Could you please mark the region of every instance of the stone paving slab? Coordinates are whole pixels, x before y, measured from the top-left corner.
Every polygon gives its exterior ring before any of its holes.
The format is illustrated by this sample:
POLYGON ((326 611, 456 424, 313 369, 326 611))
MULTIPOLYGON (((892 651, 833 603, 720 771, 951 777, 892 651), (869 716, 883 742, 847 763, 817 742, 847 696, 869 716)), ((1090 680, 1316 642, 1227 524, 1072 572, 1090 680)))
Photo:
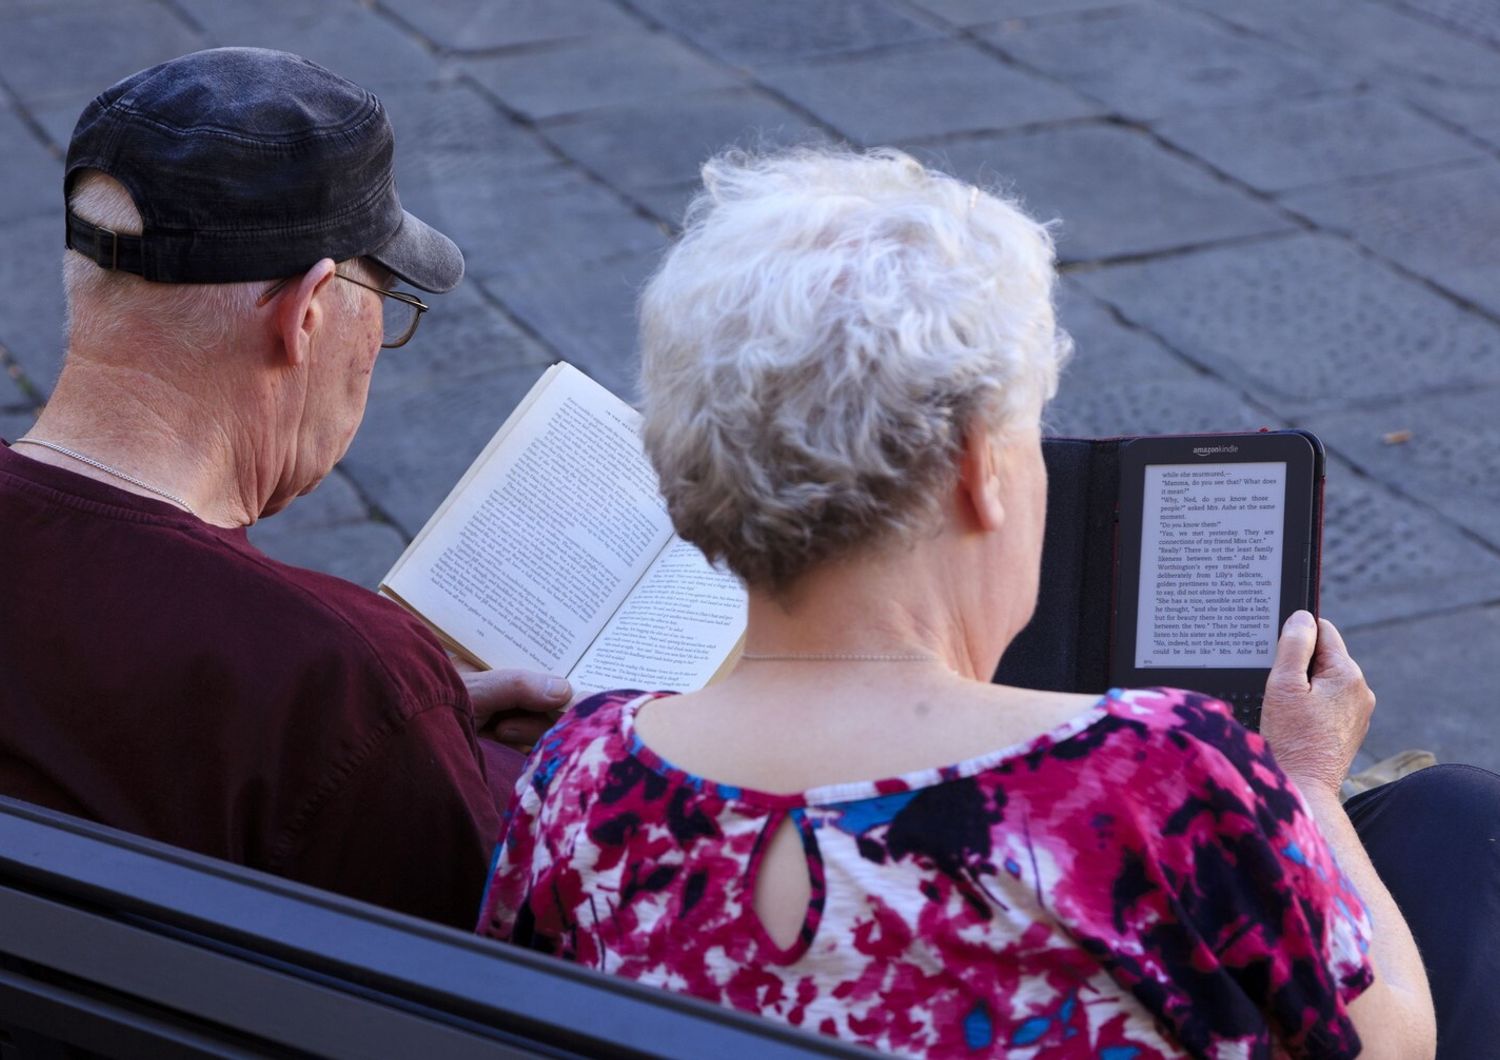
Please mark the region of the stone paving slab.
POLYGON ((1079 273, 1075 278, 1086 289, 1117 307, 1127 319, 1150 329, 1177 351, 1287 414, 1348 406, 1357 402, 1400 401, 1418 389, 1500 383, 1500 329, 1416 282, 1328 236, 1302 235, 1079 273), (1415 378, 1413 364, 1424 366, 1415 378))
POLYGON ((1341 0, 1262 0, 1245 4, 1224 4, 1214 0, 1179 0, 1306 54, 1363 81, 1379 84, 1386 93, 1400 96, 1495 146, 1500 146, 1500 53, 1478 40, 1468 39, 1409 4, 1405 11, 1392 4, 1376 2, 1346 3, 1341 0))
POLYGON ((27 103, 64 95, 78 100, 79 109, 104 87, 144 67, 205 46, 205 38, 149 0, 74 0, 37 7, 22 7, 14 13, 0 11, 0 38, 5 44, 5 62, 0 68, 0 78, 27 103), (99 44, 70 61, 60 61, 58 43, 67 40, 96 40, 99 44), (90 61, 77 61, 85 53, 90 61))
MULTIPOLYGON (((86 96, 68 94, 63 96, 28 104, 27 110, 48 139, 60 169, 73 130, 84 108, 90 100, 86 96)), ((60 196, 60 185, 56 190, 60 196)))
POLYGON ((1337 96, 1176 116, 1154 123, 1155 130, 1169 141, 1258 190, 1277 192, 1301 186, 1322 184, 1483 157, 1488 153, 1471 139, 1449 131, 1400 102, 1375 94, 1337 96))
POLYGON ((295 566, 321 571, 373 590, 404 550, 407 542, 397 529, 389 525, 371 522, 349 523, 282 535, 275 531, 274 516, 265 530, 249 532, 252 542, 274 559, 295 566))
POLYGON ((675 232, 679 230, 689 202, 701 189, 701 183, 695 180, 691 182, 633 188, 629 193, 632 200, 637 202, 657 220, 664 232, 675 232))
POLYGON ((11 409, 0 411, 0 437, 8 441, 13 441, 27 432, 34 421, 34 416, 28 411, 20 411, 11 409))
POLYGON ((1243 35, 1235 35, 1214 22, 1191 13, 1161 8, 1126 8, 1110 17, 1047 23, 1007 23, 981 34, 1010 56, 1063 81, 1131 118, 1143 119, 1226 106, 1271 102, 1350 87, 1350 79, 1306 58, 1243 35))
POLYGON ((756 0, 753 18, 726 17, 725 8, 698 0, 631 0, 635 8, 713 54, 733 63, 754 67, 815 56, 861 51, 936 37, 941 32, 899 11, 896 5, 877 0, 849 3, 808 2, 804 0, 756 0))
POLYGON ((637 372, 635 306, 640 290, 661 256, 655 251, 582 267, 561 284, 556 277, 535 270, 500 276, 484 282, 485 289, 546 342, 557 355, 578 367, 628 402, 635 398, 637 372))
POLYGON ((5 145, 0 156, 0 225, 32 216, 57 207, 61 200, 62 167, 18 116, 11 109, 0 106, 0 144, 5 145))
MULTIPOLYGON (((4 423, 3 416, 8 415, 13 411, 23 409, 31 403, 31 399, 19 382, 7 372, 0 370, 0 423, 4 423)), ((0 437, 11 437, 1 433, 0 437)))
POLYGON ((1472 137, 1492 150, 1500 150, 1500 89, 1425 85, 1412 88, 1404 94, 1414 106, 1438 120, 1447 122, 1462 134, 1472 137))
POLYGON ((430 81, 438 75, 438 65, 431 52, 386 20, 368 16, 366 7, 353 0, 321 0, 317 4, 299 0, 257 0, 253 3, 223 3, 216 0, 174 0, 203 29, 214 44, 274 48, 295 52, 377 92, 390 85, 430 81))
POLYGON ((1095 437, 1236 430, 1283 425, 1262 409, 1252 408, 1236 390, 1194 368, 1144 331, 1121 324, 1106 307, 1067 280, 1059 297, 1059 321, 1074 340, 1074 356, 1064 368, 1058 394, 1044 412, 1044 430, 1052 436, 1095 437))
POLYGON ((1347 639, 1352 654, 1359 661, 1378 700, 1365 750, 1373 757, 1383 757, 1407 748, 1421 748, 1433 751, 1441 762, 1462 762, 1500 772, 1500 724, 1496 724, 1496 688, 1500 686, 1500 653, 1492 649, 1500 640, 1500 607, 1468 608, 1453 613, 1352 632, 1347 639))
POLYGON ((1378 82, 1390 92, 1401 94, 1431 86, 1500 87, 1500 67, 1495 50, 1379 0, 1351 3, 1346 0, 1257 0, 1253 3, 1226 4, 1218 0, 1176 0, 1195 7, 1214 18, 1240 26, 1291 49, 1315 57, 1320 64, 1340 70, 1360 80, 1378 82))
POLYGON ((1325 514, 1321 612, 1346 630, 1433 611, 1500 600, 1500 555, 1433 514, 1430 508, 1401 497, 1380 482, 1363 475, 1338 457, 1329 457, 1325 493, 1325 514))
POLYGON ((1102 107, 1061 86, 1010 66, 967 41, 948 41, 871 54, 827 59, 786 66, 760 67, 757 78, 813 113, 853 141, 871 146, 958 133, 998 130, 1101 114, 1102 107))
POLYGON ((1500 315, 1500 163, 1488 162, 1444 171, 1415 174, 1360 185, 1316 190, 1288 196, 1285 203, 1325 228, 1348 233, 1378 253, 1438 283, 1445 288, 1500 315))
POLYGON ((1500 47, 1500 9, 1490 0, 1396 0, 1397 5, 1411 15, 1441 24, 1452 30, 1487 41, 1493 46, 1500 47))
POLYGON ((515 111, 537 120, 607 107, 648 102, 743 85, 744 79, 665 33, 638 31, 586 38, 539 50, 464 61, 463 68, 515 111))
POLYGON ((465 253, 467 278, 474 280, 530 267, 560 278, 582 264, 624 254, 658 248, 666 238, 658 223, 643 216, 617 194, 573 167, 557 165, 545 170, 495 178, 470 184, 447 182, 433 186, 424 198, 422 218, 450 233, 465 253))
POLYGON ((912 0, 914 6, 955 25, 968 27, 991 24, 999 21, 1037 16, 1051 16, 1082 13, 1126 6, 1121 0, 912 0))
POLYGON ((0 38, 4 48, 0 77, 27 105, 63 99, 76 100, 74 117, 95 94, 123 77, 170 58, 208 46, 207 40, 156 4, 145 0, 76 0, 0 15, 0 38), (62 61, 61 42, 66 42, 66 59, 62 61))
POLYGON ((1089 293, 1074 277, 1065 275, 1057 287, 1056 302, 1057 323, 1073 340, 1073 354, 1063 368, 1061 389, 1105 387, 1145 379, 1192 379, 1201 374, 1195 368, 1142 329, 1123 324, 1106 304, 1089 293))
POLYGON ((316 569, 373 589, 405 547, 405 538, 391 525, 370 520, 368 511, 347 480, 336 469, 313 493, 300 498, 286 510, 254 524, 249 531, 250 542, 273 558, 288 564, 316 569))
POLYGON ((1248 431, 1281 425, 1275 417, 1249 404, 1238 391, 1220 381, 1203 374, 1179 378, 1139 378, 1090 389, 1066 381, 1056 400, 1048 408, 1044 424, 1048 434, 1070 437, 1109 437, 1113 436, 1248 431))
POLYGON ((1062 224, 1055 234, 1063 261, 1088 261, 1151 253, 1216 241, 1293 230, 1295 223, 1272 207, 1255 200, 1160 146, 1144 133, 1114 124, 1085 124, 1003 136, 982 136, 909 147, 918 157, 961 178, 992 187, 997 181, 1021 196, 1029 213, 1041 219, 1062 218, 1062 224), (1101 194, 1100 173, 1108 173, 1108 194, 1101 194))
POLYGON ((500 369, 468 377, 413 386, 384 395, 370 404, 363 424, 340 467, 358 484, 362 493, 393 519, 399 531, 408 539, 420 529, 523 396, 543 373, 541 365, 500 369))
POLYGON ((802 117, 761 94, 750 90, 728 90, 647 104, 628 105, 541 124, 542 133, 563 152, 600 177, 626 189, 667 186, 697 180, 700 164, 717 151, 731 146, 766 147, 819 140, 819 131, 802 117))
POLYGON ((353 483, 341 469, 335 468, 317 486, 314 491, 301 497, 282 511, 255 524, 251 532, 286 534, 363 521, 371 517, 369 507, 361 497, 353 483))
POLYGON ((632 30, 642 24, 609 0, 410 0, 383 0, 382 6, 393 11, 427 41, 445 50, 459 52, 476 52, 632 30))
POLYGON ((507 117, 479 86, 463 81, 389 87, 379 94, 391 121, 396 139, 396 169, 398 180, 420 174, 432 183, 447 181, 459 184, 500 176, 523 174, 557 165, 557 153, 532 129, 507 117))
MULTIPOLYGON (((380 93, 396 134, 396 183, 405 207, 441 229, 452 204, 452 221, 466 225, 469 220, 468 196, 480 193, 493 182, 512 180, 558 166, 557 154, 533 131, 507 118, 475 87, 464 83, 402 87, 380 93)), ((453 229, 455 239, 463 233, 453 229)))
MULTIPOLYGON (((1411 399, 1386 409, 1311 416, 1308 423, 1330 446, 1369 473, 1444 513, 1450 519, 1500 548, 1500 475, 1496 475, 1496 453, 1500 451, 1500 391, 1500 387, 1411 399), (1397 431, 1411 431, 1411 439, 1402 444, 1386 444, 1384 436, 1397 431)), ((1422 372, 1429 364, 1423 359, 1413 363, 1410 374, 1422 372)))
POLYGON ((57 211, 0 226, 0 243, 6 250, 0 257, 0 340, 33 385, 49 393, 61 365, 64 342, 64 300, 61 279, 64 227, 60 202, 57 211))
MULTIPOLYGON (((1328 462, 1322 587, 1323 613, 1348 630, 1432 610, 1434 600, 1450 607, 1500 600, 1500 556, 1434 515, 1431 509, 1404 498, 1335 457, 1328 462)), ((1075 340, 1075 357, 1065 369, 1058 396, 1045 412, 1047 434, 1079 437, 1244 430, 1286 426, 1280 419, 1249 403, 1225 383, 1199 373, 1147 334, 1120 324, 1100 303, 1074 289, 1069 281, 1060 300, 1060 319, 1075 340)))
MULTIPOLYGON (((450 294, 428 297, 431 310, 425 314, 417 334, 407 346, 381 352, 371 379, 371 402, 380 402, 387 396, 520 367, 535 366, 538 370, 555 359, 555 355, 521 330, 505 313, 483 294, 479 284, 466 282, 450 294)), ((409 429, 442 435, 449 427, 444 422, 412 423, 409 429)))

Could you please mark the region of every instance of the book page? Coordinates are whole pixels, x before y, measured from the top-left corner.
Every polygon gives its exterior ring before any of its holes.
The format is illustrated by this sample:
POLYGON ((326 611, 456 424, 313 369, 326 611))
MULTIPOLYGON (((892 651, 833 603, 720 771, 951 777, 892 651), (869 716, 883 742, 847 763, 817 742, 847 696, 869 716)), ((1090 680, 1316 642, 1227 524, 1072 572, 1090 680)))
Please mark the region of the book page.
POLYGON ((707 685, 744 634, 747 612, 746 590, 735 576, 711 566, 695 546, 674 538, 569 676, 576 695, 618 688, 691 691, 707 685))
POLYGON ((512 666, 563 674, 570 670, 671 535, 670 522, 638 437, 639 414, 577 370, 565 365, 529 401, 524 416, 508 422, 503 443, 492 446, 385 579, 387 589, 488 667, 512 666))
POLYGON ((440 504, 387 574, 386 581, 396 574, 406 560, 423 542, 427 534, 442 523, 443 517, 451 505, 464 494, 473 480, 486 466, 495 453, 504 443, 515 426, 524 418, 541 394, 545 393, 556 374, 577 371, 561 361, 550 366, 522 399, 440 504))
POLYGON ((1143 668, 1258 668, 1272 665, 1278 635, 1287 465, 1283 462, 1146 465, 1137 620, 1136 666, 1143 668))

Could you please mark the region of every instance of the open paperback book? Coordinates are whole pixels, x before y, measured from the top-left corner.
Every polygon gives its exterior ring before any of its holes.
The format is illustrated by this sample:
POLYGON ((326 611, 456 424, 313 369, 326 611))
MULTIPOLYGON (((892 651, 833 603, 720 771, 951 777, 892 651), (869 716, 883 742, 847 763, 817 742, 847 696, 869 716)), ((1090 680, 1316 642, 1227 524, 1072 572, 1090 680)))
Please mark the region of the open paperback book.
POLYGON ((745 629, 747 595, 736 577, 709 565, 697 548, 675 536, 653 472, 639 439, 639 413, 571 365, 560 363, 548 369, 480 454, 382 581, 380 591, 420 616, 454 652, 483 668, 514 667, 565 674, 579 695, 612 688, 694 690, 707 684, 732 663, 745 629))

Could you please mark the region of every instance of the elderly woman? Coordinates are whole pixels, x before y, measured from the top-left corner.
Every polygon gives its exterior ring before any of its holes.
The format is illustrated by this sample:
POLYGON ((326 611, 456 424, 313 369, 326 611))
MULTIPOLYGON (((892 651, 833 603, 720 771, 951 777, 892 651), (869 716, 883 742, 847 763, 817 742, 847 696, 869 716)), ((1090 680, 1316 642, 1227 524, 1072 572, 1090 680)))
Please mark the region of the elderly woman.
POLYGON ((1236 726, 1223 704, 1179 690, 1114 691, 1101 698, 990 685, 999 655, 1032 614, 1038 584, 1046 489, 1038 423, 1070 344, 1053 324, 1053 252, 1047 231, 1012 205, 895 154, 803 150, 769 157, 722 156, 705 167, 705 188, 641 302, 645 440, 678 532, 744 580, 751 599, 744 654, 730 677, 692 695, 609 693, 579 704, 539 747, 524 777, 486 901, 480 929, 596 967, 892 1052, 928 1056, 1262 1057, 1272 1054, 1430 1056, 1434 1017, 1413 939, 1339 807, 1337 787, 1374 702, 1334 629, 1301 612, 1289 621, 1264 717, 1295 746, 1281 769, 1261 738, 1236 726))

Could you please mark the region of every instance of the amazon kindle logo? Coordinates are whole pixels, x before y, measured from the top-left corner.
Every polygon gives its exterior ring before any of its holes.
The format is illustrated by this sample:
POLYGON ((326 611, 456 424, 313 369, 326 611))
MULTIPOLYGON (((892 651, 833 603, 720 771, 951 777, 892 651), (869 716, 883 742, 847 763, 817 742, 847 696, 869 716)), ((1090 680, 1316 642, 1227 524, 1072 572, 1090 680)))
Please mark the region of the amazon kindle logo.
POLYGON ((1203 457, 1223 453, 1237 453, 1240 448, 1236 445, 1219 445, 1215 446, 1195 447, 1192 451, 1194 456, 1203 457))

